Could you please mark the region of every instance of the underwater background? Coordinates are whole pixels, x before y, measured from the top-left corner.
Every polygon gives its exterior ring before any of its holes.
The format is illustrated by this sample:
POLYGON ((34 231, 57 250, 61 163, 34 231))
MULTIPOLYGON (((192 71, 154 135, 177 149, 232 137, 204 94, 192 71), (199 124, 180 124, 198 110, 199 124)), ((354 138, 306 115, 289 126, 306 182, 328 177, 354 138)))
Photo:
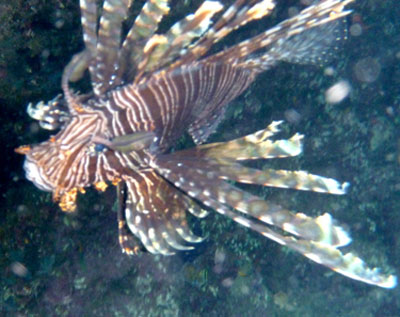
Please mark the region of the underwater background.
MULTIPOLYGON (((208 237, 193 250, 168 257, 145 254, 132 258, 122 254, 117 239, 115 195, 112 189, 101 195, 93 190, 79 198, 78 212, 72 214, 63 213, 51 198, 51 194, 41 191, 26 179, 22 168, 23 158, 13 152, 19 145, 43 141, 49 135, 26 115, 26 104, 51 99, 61 91, 60 81, 63 69, 73 55, 82 48, 78 0, 0 0, 0 134, 3 153, 1 157, 0 248, 0 316, 338 316, 400 316, 400 288, 387 290, 357 282, 335 273, 213 212, 203 220, 189 219, 195 233, 208 237)), ((397 0, 359 0, 349 6, 355 11, 348 17, 349 38, 338 51, 333 51, 334 59, 325 67, 282 64, 262 74, 248 90, 231 104, 225 120, 209 141, 229 140, 265 128, 272 120, 286 120, 278 138, 286 138, 297 132, 305 135, 304 154, 295 158, 262 161, 258 165, 306 171, 351 183, 348 195, 338 196, 289 190, 247 187, 253 192, 286 207, 315 216, 328 211, 350 230, 353 240, 349 247, 369 264, 399 275, 400 259, 400 68, 400 8, 397 0), (330 99, 333 85, 349 94, 340 102, 330 99)), ((304 7, 299 0, 281 0, 270 17, 247 26, 226 39, 221 45, 227 46, 254 35, 279 22, 304 7)), ((202 1, 176 0, 171 2, 171 12, 168 18, 174 21, 197 8, 202 1)), ((140 8, 142 0, 134 6, 140 8)))

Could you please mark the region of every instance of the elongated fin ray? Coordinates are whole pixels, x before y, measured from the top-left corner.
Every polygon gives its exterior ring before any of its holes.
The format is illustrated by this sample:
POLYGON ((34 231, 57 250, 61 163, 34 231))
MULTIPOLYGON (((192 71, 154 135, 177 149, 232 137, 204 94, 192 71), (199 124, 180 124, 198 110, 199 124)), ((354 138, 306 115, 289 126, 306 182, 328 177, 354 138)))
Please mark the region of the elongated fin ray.
POLYGON ((143 62, 149 58, 144 50, 145 46, 156 31, 163 16, 169 13, 169 5, 168 7, 169 0, 148 0, 143 7, 140 13, 136 18, 134 23, 123 42, 118 63, 120 69, 118 73, 118 78, 123 76, 126 81, 133 81, 133 75, 137 74, 138 68, 140 63, 147 64, 143 62))
POLYGON ((342 195, 346 193, 346 190, 349 185, 348 183, 340 183, 333 179, 319 176, 302 171, 272 170, 274 169, 259 170, 246 167, 237 164, 231 166, 221 167, 220 172, 223 178, 235 181, 241 183, 256 184, 264 186, 283 188, 292 188, 298 190, 312 191, 316 192, 342 195))
POLYGON ((183 49, 187 47, 194 39, 200 37, 208 28, 211 22, 212 17, 223 8, 219 2, 213 1, 204 1, 202 4, 194 14, 190 14, 180 21, 174 24, 164 36, 165 41, 159 44, 151 54, 145 68, 145 71, 150 71, 156 68, 160 69, 181 54, 183 49))
POLYGON ((128 226, 132 233, 140 239, 146 249, 153 254, 157 254, 159 253, 168 255, 172 253, 169 249, 160 244, 154 233, 156 229, 150 221, 150 217, 154 216, 155 218, 154 210, 146 208, 151 207, 149 200, 148 202, 149 197, 143 195, 141 191, 136 190, 140 188, 135 179, 130 182, 127 182, 127 186, 129 195, 126 201, 126 218, 128 226))
MULTIPOLYGON (((268 224, 276 226, 283 230, 301 237, 305 239, 337 245, 346 245, 349 241, 342 233, 341 229, 331 223, 329 226, 329 235, 327 236, 328 231, 321 227, 321 220, 311 218, 301 213, 295 214, 275 204, 269 203, 262 199, 247 192, 241 190, 221 179, 218 174, 213 172, 212 168, 203 170, 200 165, 198 169, 192 168, 184 163, 179 162, 179 167, 174 160, 168 162, 165 157, 158 164, 163 168, 161 171, 166 178, 171 181, 174 185, 183 190, 191 196, 203 202, 211 199, 227 205, 241 212, 268 224)), ((326 225, 325 221, 322 225, 326 225)))
POLYGON ((188 52, 181 57, 172 67, 192 62, 198 59, 202 56, 216 43, 233 31, 253 20, 262 18, 270 13, 274 7, 273 1, 269 0, 265 0, 254 3, 257 1, 250 1, 238 0, 228 8, 221 17, 205 34, 205 35, 192 45, 188 52))
POLYGON ((130 177, 126 179, 128 192, 127 193, 125 216, 128 226, 132 233, 140 239, 146 249, 150 252, 156 254, 171 255, 177 250, 189 250, 194 247, 183 244, 185 241, 192 243, 201 242, 202 238, 198 237, 192 233, 187 224, 185 212, 190 206, 195 204, 189 198, 178 192, 162 178, 153 172, 143 172, 135 174, 135 178, 130 177))
POLYGON ((83 39, 86 47, 93 55, 96 49, 97 41, 97 22, 98 18, 97 11, 97 5, 95 0, 80 0, 81 20, 82 27, 83 31, 83 39))
POLYGON ((61 85, 64 93, 64 97, 67 102, 69 111, 71 114, 75 114, 81 110, 81 104, 78 97, 72 91, 69 87, 69 82, 73 79, 77 79, 82 75, 84 70, 88 67, 91 56, 89 51, 86 50, 74 55, 71 60, 65 68, 63 72, 61 85))
POLYGON ((105 0, 103 6, 103 10, 99 25, 98 36, 98 40, 96 48, 96 67, 97 85, 94 86, 95 95, 101 95, 111 87, 121 83, 120 78, 116 76, 117 60, 119 50, 121 43, 121 31, 122 22, 126 19, 131 0, 105 0))
POLYGON ((208 172, 213 173, 219 178, 234 181, 239 183, 259 185, 263 186, 281 188, 288 188, 292 189, 340 195, 345 194, 349 185, 347 182, 341 183, 331 178, 328 178, 302 171, 294 171, 269 169, 261 170, 243 166, 243 165, 230 161, 219 160, 201 159, 197 157, 183 157, 181 156, 175 157, 174 153, 168 157, 175 159, 182 165, 189 169, 202 169, 208 172))
POLYGON ((182 157, 196 157, 211 158, 217 160, 224 160, 239 161, 244 160, 278 158, 297 156, 302 152, 302 143, 303 135, 296 134, 287 140, 279 140, 273 141, 268 139, 280 130, 277 128, 281 121, 275 121, 265 129, 264 129, 251 134, 231 141, 206 144, 197 146, 197 147, 175 153, 174 155, 182 157))
POLYGON ((179 169, 175 161, 172 165, 166 164, 165 158, 160 164, 159 173, 169 180, 176 186, 194 199, 201 201, 221 214, 227 216, 242 225, 260 233, 265 236, 302 254, 312 260, 350 278, 389 289, 396 285, 396 276, 381 274, 377 268, 369 269, 362 260, 351 253, 343 254, 337 248, 348 244, 351 240, 349 236, 344 229, 334 224, 330 215, 326 214, 314 219, 303 214, 295 214, 276 205, 270 204, 261 199, 235 188, 221 180, 213 172, 188 169, 181 165, 179 169), (274 231, 261 222, 279 227, 283 230, 296 236, 285 236, 274 231), (236 213, 227 207, 231 207, 249 215, 252 218, 247 218, 236 213), (262 221, 257 223, 256 219, 262 221))
POLYGON ((119 242, 122 252, 131 255, 135 255, 139 253, 144 249, 141 245, 140 240, 130 232, 124 215, 125 213, 127 194, 127 190, 125 182, 119 182, 117 185, 117 198, 118 208, 117 212, 118 222, 118 230, 119 242))
POLYGON ((81 21, 83 34, 83 38, 86 48, 90 53, 91 58, 89 64, 89 70, 93 87, 94 89, 94 83, 98 83, 98 79, 95 72, 96 67, 95 58, 96 54, 97 36, 97 26, 98 20, 97 9, 97 5, 95 0, 80 0, 81 17, 81 21))

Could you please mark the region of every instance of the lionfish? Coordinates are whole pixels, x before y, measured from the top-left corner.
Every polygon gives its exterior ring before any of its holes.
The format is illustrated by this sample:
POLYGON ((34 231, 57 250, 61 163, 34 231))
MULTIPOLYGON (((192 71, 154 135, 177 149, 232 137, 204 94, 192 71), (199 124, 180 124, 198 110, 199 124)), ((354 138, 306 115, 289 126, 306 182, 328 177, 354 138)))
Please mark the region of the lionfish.
POLYGON ((74 56, 64 70, 62 78, 63 97, 59 96, 47 103, 39 102, 36 106, 28 105, 28 112, 44 128, 60 131, 44 142, 33 146, 21 146, 15 151, 26 156, 24 167, 26 177, 42 190, 52 192, 53 198, 64 212, 75 212, 77 195, 93 184, 98 191, 104 191, 110 183, 117 187, 119 242, 124 253, 131 255, 143 250, 154 254, 171 255, 176 250, 189 250, 203 239, 192 232, 186 220, 186 211, 200 218, 207 215, 207 209, 214 210, 276 242, 300 253, 312 260, 348 277, 385 288, 396 286, 396 276, 381 274, 377 268, 368 268, 362 260, 351 253, 343 254, 338 249, 351 241, 347 232, 327 213, 315 218, 288 210, 239 188, 234 182, 343 195, 348 184, 305 172, 267 169, 261 170, 241 165, 241 161, 297 156, 302 152, 302 135, 296 134, 287 140, 270 140, 278 131, 279 122, 275 121, 263 130, 226 142, 204 144, 223 118, 228 103, 238 96, 256 79, 257 75, 281 61, 300 63, 320 63, 331 43, 337 41, 339 21, 352 11, 344 9, 352 0, 325 0, 312 4, 298 14, 251 38, 211 54, 210 48, 230 33, 252 21, 268 16, 275 7, 273 0, 237 0, 227 8, 217 1, 204 1, 196 11, 174 24, 165 32, 159 31, 159 22, 169 11, 168 0, 147 0, 128 32, 121 31, 128 17, 133 0, 105 0, 100 14, 95 0, 80 0, 84 50, 74 56), (92 88, 87 94, 74 94, 69 83, 81 80, 88 69, 92 88), (185 133, 189 133, 197 146, 176 152, 171 149, 185 133))

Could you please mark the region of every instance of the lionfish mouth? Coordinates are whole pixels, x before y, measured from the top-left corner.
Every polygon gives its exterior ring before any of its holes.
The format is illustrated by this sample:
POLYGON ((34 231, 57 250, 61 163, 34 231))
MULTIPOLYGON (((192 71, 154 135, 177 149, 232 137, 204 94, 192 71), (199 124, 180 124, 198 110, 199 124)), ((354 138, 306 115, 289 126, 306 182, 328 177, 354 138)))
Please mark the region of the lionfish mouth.
POLYGON ((211 48, 233 31, 252 21, 268 16, 276 6, 272 0, 237 0, 227 8, 217 1, 204 1, 194 14, 188 15, 163 33, 159 28, 160 21, 170 10, 167 0, 148 0, 125 35, 122 31, 132 0, 104 0, 102 14, 99 18, 96 0, 80 0, 85 49, 74 56, 64 71, 61 84, 64 94, 47 103, 39 102, 36 106, 28 105, 28 112, 44 128, 61 130, 47 141, 33 147, 20 147, 16 152, 27 155, 24 165, 26 177, 42 190, 53 192, 53 197, 64 211, 75 211, 77 194, 92 185, 103 192, 110 183, 117 187, 119 241, 123 252, 134 255, 143 249, 155 254, 169 255, 178 250, 189 250, 202 239, 191 232, 186 219, 186 211, 201 219, 213 210, 310 259, 350 278, 381 287, 392 288, 397 282, 395 276, 382 274, 375 268, 368 268, 362 260, 351 253, 342 254, 338 248, 350 244, 351 236, 327 213, 315 218, 290 210, 240 189, 237 183, 293 189, 340 195, 345 193, 348 184, 306 172, 267 169, 259 170, 241 165, 242 161, 296 156, 302 152, 302 135, 296 134, 288 140, 270 140, 278 131, 279 122, 274 122, 264 130, 227 142, 204 144, 220 123, 229 103, 244 91, 260 74, 282 61, 303 64, 323 64, 332 54, 333 49, 347 34, 344 19, 351 11, 344 8, 354 0, 318 0, 298 14, 259 34, 216 53, 210 53, 211 48), (93 89, 86 95, 75 94, 69 87, 69 83, 80 79, 88 69, 93 89), (189 133, 196 145, 190 149, 172 152, 184 133, 189 133))
POLYGON ((26 177, 29 181, 33 182, 35 186, 44 191, 52 192, 55 189, 53 185, 49 180, 44 177, 44 173, 43 170, 36 162, 32 161, 28 158, 26 158, 24 162, 24 166, 23 166, 25 173, 26 177))

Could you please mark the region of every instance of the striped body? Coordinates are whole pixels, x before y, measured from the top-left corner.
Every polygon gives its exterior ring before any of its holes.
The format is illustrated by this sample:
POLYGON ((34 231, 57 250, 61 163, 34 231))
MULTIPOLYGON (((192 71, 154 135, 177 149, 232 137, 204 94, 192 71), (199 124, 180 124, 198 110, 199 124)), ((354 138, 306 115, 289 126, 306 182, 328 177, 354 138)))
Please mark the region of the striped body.
MULTIPOLYGON (((84 107, 78 116, 73 116, 68 124, 56 137, 38 146, 32 154, 33 159, 41 166, 52 165, 51 169, 39 171, 38 175, 48 175, 40 181, 36 181, 34 176, 28 178, 36 183, 40 189, 53 191, 56 183, 66 193, 75 187, 83 188, 99 182, 111 182, 117 178, 149 166, 145 159, 169 149, 185 131, 189 130, 197 140, 204 140, 209 133, 202 123, 206 119, 211 108, 219 116, 218 110, 242 92, 255 77, 248 75, 248 70, 220 64, 212 64, 202 67, 195 65, 188 68, 183 67, 171 74, 156 75, 143 85, 127 86, 110 92, 110 98, 105 101, 90 100, 89 104, 94 103, 95 107, 84 107), (107 151, 95 153, 92 149, 95 144, 92 140, 96 135, 109 139, 142 131, 154 131, 158 139, 156 151, 150 155, 147 151, 126 153, 107 151), (70 161, 63 158, 68 156, 63 149, 63 145, 67 145, 67 151, 78 153, 70 161), (49 156, 49 148, 53 151, 49 156)), ((32 162, 29 155, 26 162, 32 162)))
POLYGON ((302 136, 298 134, 287 140, 270 140, 278 131, 279 122, 274 122, 267 128, 244 137, 221 143, 203 144, 222 120, 228 104, 248 87, 259 74, 281 61, 320 64, 333 46, 346 34, 342 19, 350 12, 343 9, 351 0, 324 0, 307 8, 297 15, 258 35, 219 52, 205 56, 212 46, 232 31, 251 21, 268 15, 275 6, 271 0, 238 0, 225 10, 219 2, 205 1, 195 13, 181 20, 164 33, 156 33, 161 18, 169 12, 168 0, 148 0, 125 37, 120 29, 131 4, 131 0, 106 0, 99 19, 95 0, 81 0, 82 21, 85 49, 74 56, 64 71, 62 82, 63 98, 58 97, 47 104, 29 105, 28 113, 46 128, 61 128, 58 133, 39 145, 21 147, 16 151, 26 155, 25 167, 27 178, 42 190, 51 191, 63 211, 76 211, 76 195, 91 185, 103 192, 109 184, 117 185, 119 241, 124 252, 134 254, 144 249, 152 253, 168 255, 178 250, 189 250, 202 239, 191 232, 186 220, 187 210, 200 219, 211 209, 346 276, 382 287, 392 287, 397 283, 394 276, 381 274, 375 269, 369 269, 362 260, 350 253, 344 255, 337 249, 352 241, 346 231, 335 223, 328 213, 313 219, 302 213, 296 213, 239 189, 233 183, 243 183, 344 195, 348 184, 302 171, 259 170, 246 167, 239 163, 245 160, 278 158, 299 155, 302 150, 302 136), (87 69, 91 76, 92 90, 86 95, 77 95, 70 90, 69 83, 80 79, 87 69), (188 131, 197 147, 170 153, 178 139, 188 131))
POLYGON ((187 67, 183 66, 176 69, 171 73, 159 74, 152 77, 143 85, 133 86, 127 86, 112 92, 110 103, 113 112, 111 118, 113 125, 108 128, 113 131, 112 137, 142 131, 150 131, 155 129, 159 138, 159 144, 160 152, 169 149, 185 131, 189 130, 197 143, 201 143, 206 140, 210 132, 207 128, 206 120, 218 120, 222 109, 233 99, 237 96, 254 80, 255 76, 251 71, 241 67, 234 67, 219 63, 197 63, 187 67))

